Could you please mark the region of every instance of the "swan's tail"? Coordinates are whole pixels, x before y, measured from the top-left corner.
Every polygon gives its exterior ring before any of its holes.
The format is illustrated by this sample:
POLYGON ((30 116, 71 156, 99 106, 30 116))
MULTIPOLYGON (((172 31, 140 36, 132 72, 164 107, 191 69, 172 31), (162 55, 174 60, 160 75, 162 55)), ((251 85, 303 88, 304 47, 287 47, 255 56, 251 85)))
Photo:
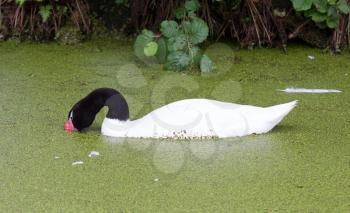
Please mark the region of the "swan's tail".
POLYGON ((298 101, 293 101, 288 103, 276 105, 268 107, 244 107, 241 112, 245 119, 247 124, 248 133, 251 134, 253 133, 258 134, 266 133, 268 132, 281 122, 284 117, 296 106, 297 106, 298 101))
POLYGON ((271 115, 269 122, 270 123, 272 127, 271 129, 275 126, 282 121, 283 118, 292 110, 297 106, 298 102, 299 101, 295 100, 293 101, 288 103, 282 104, 277 105, 265 108, 267 114, 271 115))
POLYGON ((299 101, 295 100, 287 103, 276 105, 270 107, 266 107, 265 109, 270 111, 271 109, 271 112, 282 113, 283 116, 284 114, 284 116, 288 114, 293 108, 297 106, 298 102, 299 101))

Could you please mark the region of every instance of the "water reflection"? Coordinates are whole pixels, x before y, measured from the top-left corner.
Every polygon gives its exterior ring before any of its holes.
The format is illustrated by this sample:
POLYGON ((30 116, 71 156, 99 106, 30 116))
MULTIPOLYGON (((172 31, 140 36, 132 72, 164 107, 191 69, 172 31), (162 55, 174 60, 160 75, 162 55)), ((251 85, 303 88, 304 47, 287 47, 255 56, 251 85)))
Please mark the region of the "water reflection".
POLYGON ((254 136, 240 137, 235 138, 221 139, 181 140, 159 139, 147 139, 125 138, 115 138, 103 136, 105 142, 111 144, 121 144, 144 154, 152 165, 160 172, 166 174, 171 174, 180 173, 187 163, 201 164, 210 165, 215 163, 219 163, 224 160, 241 161, 252 155, 262 157, 267 157, 272 154, 271 149, 274 143, 272 138, 268 135, 258 135, 254 136))

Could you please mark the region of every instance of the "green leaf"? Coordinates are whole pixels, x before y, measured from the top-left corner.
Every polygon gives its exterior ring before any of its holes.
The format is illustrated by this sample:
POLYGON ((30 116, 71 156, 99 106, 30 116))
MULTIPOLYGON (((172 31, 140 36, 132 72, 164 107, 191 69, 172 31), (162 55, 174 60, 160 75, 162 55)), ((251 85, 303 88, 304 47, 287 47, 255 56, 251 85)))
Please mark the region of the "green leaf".
POLYGON ((175 37, 178 33, 178 27, 179 27, 177 23, 178 22, 173 21, 170 21, 166 20, 161 23, 161 25, 160 30, 164 36, 168 38, 173 37, 175 37))
POLYGON ((155 35, 152 31, 145 29, 142 31, 142 34, 146 37, 148 38, 146 39, 152 39, 156 36, 155 35))
POLYGON ((44 6, 40 6, 39 11, 39 13, 44 23, 47 22, 47 21, 49 18, 51 14, 52 6, 50 5, 46 5, 44 6))
POLYGON ((175 37, 169 38, 167 43, 169 51, 173 52, 174 51, 182 50, 186 47, 187 43, 187 40, 185 34, 179 34, 179 35, 175 37))
POLYGON ((181 7, 181 8, 176 9, 175 15, 177 19, 184 19, 182 18, 186 17, 186 11, 187 13, 186 9, 181 7))
POLYGON ((189 21, 183 21, 181 24, 180 28, 184 31, 185 34, 190 34, 191 32, 191 22, 189 21))
POLYGON ((328 5, 326 0, 314 0, 313 3, 318 12, 325 13, 329 10, 328 9, 329 5, 328 5))
POLYGON ((188 12, 196 12, 200 7, 200 5, 198 1, 196 0, 187 0, 185 3, 185 7, 188 12))
POLYGON ((314 9, 309 9, 311 10, 308 10, 302 13, 305 15, 303 16, 310 17, 315 13, 320 13, 314 9))
POLYGON ((134 44, 134 53, 139 59, 143 60, 147 58, 147 57, 145 54, 144 49, 147 45, 148 43, 152 42, 154 38, 151 35, 151 31, 145 30, 139 36, 138 35, 134 44))
POLYGON ((196 13, 192 11, 191 11, 189 12, 188 13, 188 17, 192 19, 197 18, 196 13))
POLYGON ((335 28, 337 27, 339 22, 339 18, 333 18, 328 16, 326 22, 327 26, 330 28, 335 28))
POLYGON ((156 42, 152 41, 148 43, 147 43, 145 47, 144 48, 144 52, 145 56, 149 57, 152 56, 156 55, 158 48, 158 44, 156 42))
POLYGON ((188 51, 188 55, 190 56, 191 62, 199 66, 200 65, 200 61, 202 57, 202 54, 200 48, 196 46, 191 47, 188 51))
POLYGON ((348 14, 350 11, 350 7, 347 2, 346 0, 339 0, 337 4, 337 8, 340 12, 344 14, 348 14))
POLYGON ((164 38, 160 38, 157 42, 158 46, 158 50, 156 54, 157 60, 158 58, 159 63, 164 63, 166 62, 167 50, 166 43, 164 38))
POLYGON ((201 72, 210 72, 214 69, 214 65, 210 58, 207 55, 203 55, 200 62, 200 66, 201 72))
POLYGON ((327 0, 327 3, 330 5, 335 5, 337 1, 338 0, 327 0))
POLYGON ((204 41, 208 36, 209 31, 208 26, 202 19, 196 18, 191 21, 191 30, 190 32, 191 36, 191 40, 193 44, 198 44, 204 41))
POLYGON ((327 19, 327 15, 323 13, 320 13, 316 11, 315 11, 311 13, 310 14, 310 15, 313 21, 316 22, 322 22, 326 20, 327 19))
POLYGON ((184 34, 180 34, 176 37, 175 38, 174 46, 175 50, 181 50, 187 45, 186 36, 184 34))
POLYGON ((173 38, 170 38, 166 40, 167 48, 169 51, 169 52, 173 52, 176 51, 174 44, 175 42, 175 37, 171 37, 173 38))
POLYGON ((172 52, 168 55, 167 60, 169 68, 172 69, 179 71, 184 70, 190 63, 190 57, 185 53, 181 51, 174 51, 176 52, 172 52))
POLYGON ((293 6, 296 11, 302 11, 309 10, 311 8, 313 1, 314 0, 292 0, 293 6))
POLYGON ((329 16, 335 18, 339 16, 337 11, 335 7, 329 7, 327 14, 329 16))

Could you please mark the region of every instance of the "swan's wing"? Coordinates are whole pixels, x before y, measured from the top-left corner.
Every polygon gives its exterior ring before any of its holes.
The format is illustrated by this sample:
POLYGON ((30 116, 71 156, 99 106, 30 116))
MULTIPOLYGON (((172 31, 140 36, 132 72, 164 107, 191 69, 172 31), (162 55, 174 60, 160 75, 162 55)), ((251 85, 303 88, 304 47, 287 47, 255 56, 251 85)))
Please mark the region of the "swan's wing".
POLYGON ((208 128, 215 135, 221 138, 230 137, 241 136, 246 135, 249 131, 249 124, 244 116, 237 110, 226 109, 222 109, 219 111, 214 111, 210 112, 205 115, 205 121, 208 128))
POLYGON ((149 137, 172 137, 172 135, 181 132, 186 132, 190 137, 191 135, 198 136, 217 136, 216 132, 220 133, 220 135, 224 135, 228 132, 235 135, 241 135, 244 130, 241 130, 243 125, 231 125, 234 124, 242 124, 242 116, 234 112, 240 105, 204 99, 188 99, 174 102, 159 108, 153 111, 137 121, 134 127, 128 133, 129 136, 146 135, 149 137))
POLYGON ((201 120, 203 116, 201 112, 195 109, 187 107, 188 106, 169 106, 167 107, 163 107, 148 114, 147 116, 149 121, 162 128, 172 130, 170 131, 176 130, 180 130, 186 128, 191 128, 196 125, 201 120))
POLYGON ((182 131, 197 128, 201 123, 203 116, 200 112, 181 106, 173 107, 162 107, 158 109, 153 111, 142 118, 137 120, 133 121, 134 125, 130 129, 128 132, 128 137, 171 137, 172 135, 182 131))

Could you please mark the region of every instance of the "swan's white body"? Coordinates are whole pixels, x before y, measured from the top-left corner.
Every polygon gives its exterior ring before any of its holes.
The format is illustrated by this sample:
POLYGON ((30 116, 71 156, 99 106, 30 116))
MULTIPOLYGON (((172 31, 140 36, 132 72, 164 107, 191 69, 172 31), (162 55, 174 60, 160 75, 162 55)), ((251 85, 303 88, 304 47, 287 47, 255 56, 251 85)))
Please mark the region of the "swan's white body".
POLYGON ((293 101, 288 103, 265 108, 217 101, 204 99, 187 99, 168 104, 153 111, 139 119, 131 121, 121 121, 113 119, 105 118, 102 125, 101 131, 103 135, 114 137, 152 138, 191 138, 214 137, 223 138, 265 133, 269 131, 274 127, 297 105, 297 101, 293 101))

